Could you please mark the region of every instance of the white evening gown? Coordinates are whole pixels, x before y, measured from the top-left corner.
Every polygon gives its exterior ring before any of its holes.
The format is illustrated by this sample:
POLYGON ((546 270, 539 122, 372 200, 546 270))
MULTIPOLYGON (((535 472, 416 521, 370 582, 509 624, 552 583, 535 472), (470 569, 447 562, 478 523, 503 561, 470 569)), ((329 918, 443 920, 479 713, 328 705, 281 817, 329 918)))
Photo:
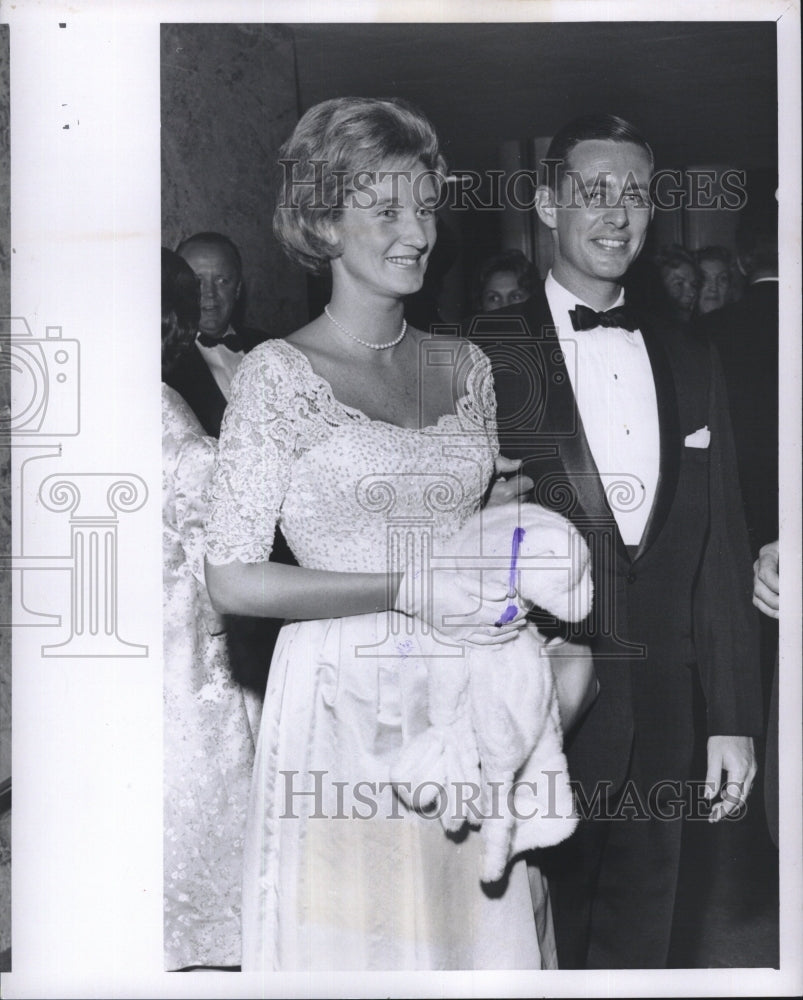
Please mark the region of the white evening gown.
MULTIPOLYGON (((514 862, 505 885, 488 892, 480 882, 480 835, 473 831, 456 839, 446 835, 439 821, 407 810, 385 783, 404 739, 426 728, 426 654, 433 647, 416 620, 387 612, 334 619, 289 622, 281 630, 269 674, 247 822, 243 890, 243 970, 535 969, 555 966, 554 938, 545 884, 535 870, 532 896, 525 860, 514 862)), ((268 558, 277 521, 301 567, 345 572, 386 572, 392 545, 448 538, 478 507, 491 475, 497 450, 492 382, 487 358, 465 341, 450 341, 449 350, 461 352, 467 377, 456 411, 423 430, 399 428, 337 402, 328 383, 315 374, 305 355, 284 341, 271 341, 249 353, 237 373, 223 427, 211 502, 207 554, 212 562, 257 562, 268 558)))
POLYGON ((163 520, 164 788, 164 937, 165 967, 172 970, 192 965, 240 965, 240 923, 242 854, 247 804, 254 758, 254 734, 259 720, 260 700, 232 681, 221 619, 211 608, 203 577, 206 505, 217 443, 207 437, 182 396, 162 384, 163 520))

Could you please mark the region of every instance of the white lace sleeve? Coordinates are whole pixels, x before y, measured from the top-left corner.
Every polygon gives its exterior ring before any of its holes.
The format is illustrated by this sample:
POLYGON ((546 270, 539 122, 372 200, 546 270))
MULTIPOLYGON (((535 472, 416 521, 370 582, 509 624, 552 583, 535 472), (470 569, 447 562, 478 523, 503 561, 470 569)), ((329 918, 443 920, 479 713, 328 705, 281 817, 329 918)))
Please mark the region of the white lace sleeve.
POLYGON ((270 557, 276 523, 289 482, 300 418, 306 405, 288 372, 286 360, 267 344, 250 353, 242 362, 232 382, 229 405, 225 411, 211 493, 206 553, 211 564, 223 564, 238 560, 247 563, 263 562, 270 557))
POLYGON ((470 353, 471 362, 466 381, 466 392, 468 403, 472 410, 474 417, 485 429, 494 460, 499 455, 499 447, 496 418, 497 408, 491 361, 485 353, 473 343, 466 341, 466 346, 470 353))

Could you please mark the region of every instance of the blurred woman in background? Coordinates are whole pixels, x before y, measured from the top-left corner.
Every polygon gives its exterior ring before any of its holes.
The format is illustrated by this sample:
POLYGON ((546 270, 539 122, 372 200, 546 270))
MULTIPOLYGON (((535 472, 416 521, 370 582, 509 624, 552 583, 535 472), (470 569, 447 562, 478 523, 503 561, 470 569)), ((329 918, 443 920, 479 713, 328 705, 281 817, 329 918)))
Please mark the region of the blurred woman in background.
POLYGON ((536 279, 534 268, 528 258, 519 249, 508 249, 495 254, 484 260, 478 271, 475 289, 478 309, 483 312, 489 312, 526 301, 531 295, 536 279))
MULTIPOLYGON (((177 970, 201 967, 239 967, 241 950, 240 925, 242 853, 246 808, 254 756, 252 728, 258 726, 260 703, 256 695, 245 691, 231 678, 222 618, 212 609, 204 582, 203 567, 208 490, 216 453, 216 440, 207 436, 185 400, 162 381, 162 456, 164 736, 164 946, 166 970, 177 970)), ((195 339, 200 313, 200 289, 196 275, 182 258, 162 248, 162 379, 195 339)))
POLYGON ((658 252, 655 256, 655 263, 658 268, 663 294, 663 302, 659 304, 661 311, 675 323, 684 327, 688 326, 693 317, 701 282, 698 268, 693 256, 680 246, 672 245, 658 252))
POLYGON ((700 275, 700 286, 697 304, 697 311, 700 316, 721 308, 732 300, 734 263, 731 253, 726 248, 718 246, 709 246, 697 251, 695 257, 700 275))

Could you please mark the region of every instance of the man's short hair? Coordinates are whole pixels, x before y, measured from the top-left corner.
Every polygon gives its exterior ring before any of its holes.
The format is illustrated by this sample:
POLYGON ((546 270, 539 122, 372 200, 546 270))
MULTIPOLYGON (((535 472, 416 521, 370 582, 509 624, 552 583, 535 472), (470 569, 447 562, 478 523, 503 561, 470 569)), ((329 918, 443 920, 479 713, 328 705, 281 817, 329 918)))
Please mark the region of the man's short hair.
POLYGON ((360 171, 372 172, 392 164, 400 170, 408 169, 418 162, 441 178, 445 173, 446 167, 433 126, 419 110, 399 99, 344 97, 325 101, 314 106, 303 115, 289 140, 281 147, 277 205, 274 214, 274 233, 288 256, 307 270, 317 273, 328 270, 330 260, 339 255, 339 248, 326 238, 325 227, 338 217, 346 196, 360 171))
POLYGON ((233 241, 223 234, 212 231, 205 231, 196 233, 182 240, 176 248, 176 252, 180 255, 188 248, 193 245, 209 245, 224 249, 228 252, 235 264, 238 275, 241 279, 243 271, 242 260, 239 250, 233 241))
POLYGON ((623 118, 611 114, 593 113, 576 118, 561 128, 552 138, 545 159, 551 163, 546 170, 545 181, 555 194, 561 178, 567 167, 571 151, 581 142, 591 140, 602 140, 634 144, 645 150, 653 166, 654 154, 647 140, 637 128, 623 118))

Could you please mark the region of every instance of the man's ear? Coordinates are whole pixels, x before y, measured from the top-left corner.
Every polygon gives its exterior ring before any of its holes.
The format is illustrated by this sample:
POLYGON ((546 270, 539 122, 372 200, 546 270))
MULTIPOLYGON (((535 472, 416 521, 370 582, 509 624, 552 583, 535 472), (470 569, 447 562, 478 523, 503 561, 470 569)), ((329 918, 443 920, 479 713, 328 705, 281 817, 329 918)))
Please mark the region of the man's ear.
POLYGON ((556 209, 554 192, 547 185, 540 185, 536 188, 535 199, 535 206, 538 216, 547 227, 553 230, 556 228, 556 209))

